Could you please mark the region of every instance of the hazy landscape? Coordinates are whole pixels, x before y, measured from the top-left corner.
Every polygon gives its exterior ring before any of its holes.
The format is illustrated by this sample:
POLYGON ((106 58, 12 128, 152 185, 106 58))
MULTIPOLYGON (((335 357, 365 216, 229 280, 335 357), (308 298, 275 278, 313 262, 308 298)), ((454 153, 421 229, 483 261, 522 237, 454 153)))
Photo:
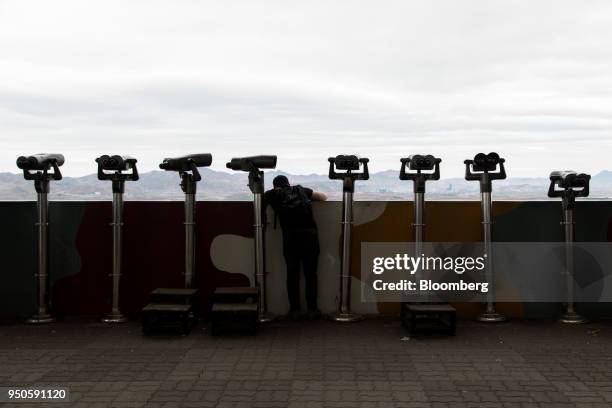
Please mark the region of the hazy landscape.
MULTIPOLYGON (((252 196, 247 186, 247 173, 232 173, 203 169, 202 173, 203 179, 198 185, 198 200, 250 200, 252 196)), ((127 182, 125 200, 181 200, 183 196, 179 184, 179 178, 176 173, 157 171, 142 173, 138 182, 127 182)), ((397 171, 390 170, 371 174, 370 180, 356 183, 355 200, 412 200, 412 182, 399 180, 397 171)), ((111 196, 111 183, 107 181, 99 181, 95 174, 79 177, 66 177, 60 181, 52 183, 50 198, 56 200, 109 200, 111 196)), ((520 200, 538 200, 547 199, 546 195, 549 183, 547 178, 512 178, 494 182, 493 196, 497 199, 520 200)), ((427 183, 427 199, 450 200, 457 199, 466 200, 479 198, 477 182, 469 182, 461 178, 449 178, 427 183)), ((293 175, 276 171, 266 172, 266 187, 271 186, 273 177, 279 174, 286 174, 293 184, 301 184, 326 193, 333 199, 341 199, 341 181, 329 180, 326 174, 293 175)), ((0 200, 33 200, 35 195, 32 181, 25 181, 22 174, 0 173, 0 200)), ((612 197, 612 171, 602 171, 592 177, 590 199, 607 199, 612 197)))

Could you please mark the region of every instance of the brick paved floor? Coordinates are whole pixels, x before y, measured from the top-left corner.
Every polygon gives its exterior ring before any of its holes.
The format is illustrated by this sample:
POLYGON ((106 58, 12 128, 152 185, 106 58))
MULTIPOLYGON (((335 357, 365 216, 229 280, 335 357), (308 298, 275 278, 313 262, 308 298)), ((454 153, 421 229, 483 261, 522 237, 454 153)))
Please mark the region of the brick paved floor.
MULTIPOLYGON (((548 321, 519 321, 495 326, 459 321, 457 337, 435 336, 408 340, 396 319, 372 318, 360 323, 346 325, 323 321, 311 323, 277 322, 262 329, 257 337, 210 337, 203 328, 196 328, 189 337, 173 338, 144 338, 137 323, 113 327, 84 322, 67 322, 41 327, 18 325, 0 325, 0 386, 24 386, 34 384, 56 384, 72 388, 71 403, 51 406, 98 407, 452 407, 612 407, 612 321, 579 326, 567 326, 548 321)), ((45 405, 20 403, 12 406, 20 407, 45 405)))

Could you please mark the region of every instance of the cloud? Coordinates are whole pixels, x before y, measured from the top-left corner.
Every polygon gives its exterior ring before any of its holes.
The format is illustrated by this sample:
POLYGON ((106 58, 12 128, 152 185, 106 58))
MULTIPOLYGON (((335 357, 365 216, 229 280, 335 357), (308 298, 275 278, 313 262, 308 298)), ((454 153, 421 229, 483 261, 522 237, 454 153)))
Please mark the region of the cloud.
POLYGON ((279 168, 295 173, 326 172, 327 156, 351 151, 370 156, 374 170, 398 168, 399 157, 418 152, 430 152, 442 157, 445 177, 462 175, 464 159, 479 151, 497 150, 507 158, 510 176, 545 175, 552 169, 572 167, 593 172, 609 167, 607 154, 612 146, 612 55, 606 51, 612 48, 612 6, 609 2, 541 1, 387 1, 292 2, 144 1, 25 1, 0 1, 0 75, 7 80, 0 82, 0 171, 14 171, 14 159, 21 154, 42 151, 61 151, 67 155, 66 172, 74 176, 93 172, 93 157, 108 152, 129 153, 139 158, 143 171, 155 168, 162 157, 197 151, 213 151, 217 170, 232 156, 265 153, 279 154, 279 168))

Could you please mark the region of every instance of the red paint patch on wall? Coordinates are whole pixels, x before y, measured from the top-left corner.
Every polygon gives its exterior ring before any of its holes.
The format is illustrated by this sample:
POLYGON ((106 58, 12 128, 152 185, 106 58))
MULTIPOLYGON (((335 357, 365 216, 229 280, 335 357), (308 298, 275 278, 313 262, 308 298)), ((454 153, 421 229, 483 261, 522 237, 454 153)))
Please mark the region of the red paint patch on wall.
MULTIPOLYGON (((123 268, 120 295, 120 304, 123 312, 132 316, 137 315, 146 303, 149 293, 157 287, 184 287, 184 210, 182 202, 125 202, 124 218, 123 268)), ((55 312, 60 315, 74 315, 78 314, 101 315, 110 311, 112 286, 112 249, 111 204, 107 202, 88 202, 75 242, 81 259, 80 273, 62 279, 56 282, 53 289, 53 303, 55 312)), ((225 272, 215 268, 210 257, 210 246, 216 235, 231 234, 253 237, 253 223, 252 204, 248 202, 198 202, 196 210, 196 285, 201 292, 203 309, 207 307, 216 286, 230 286, 249 285, 248 279, 244 275, 225 272)))

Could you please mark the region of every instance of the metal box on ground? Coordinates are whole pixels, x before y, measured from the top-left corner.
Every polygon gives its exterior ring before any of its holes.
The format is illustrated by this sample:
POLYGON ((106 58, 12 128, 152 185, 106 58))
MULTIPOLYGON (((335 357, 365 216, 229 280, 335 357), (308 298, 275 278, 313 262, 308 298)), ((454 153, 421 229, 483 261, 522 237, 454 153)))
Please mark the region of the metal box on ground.
POLYGON ((258 317, 258 311, 259 290, 255 287, 220 287, 215 290, 213 298, 214 302, 212 308, 210 326, 212 335, 218 335, 224 332, 255 334, 257 329, 258 317))
POLYGON ((143 308, 142 313, 142 326, 143 334, 147 335, 156 334, 188 334, 197 322, 199 315, 199 306, 198 291, 195 289, 171 288, 158 288, 151 293, 149 300, 150 303, 143 308))

